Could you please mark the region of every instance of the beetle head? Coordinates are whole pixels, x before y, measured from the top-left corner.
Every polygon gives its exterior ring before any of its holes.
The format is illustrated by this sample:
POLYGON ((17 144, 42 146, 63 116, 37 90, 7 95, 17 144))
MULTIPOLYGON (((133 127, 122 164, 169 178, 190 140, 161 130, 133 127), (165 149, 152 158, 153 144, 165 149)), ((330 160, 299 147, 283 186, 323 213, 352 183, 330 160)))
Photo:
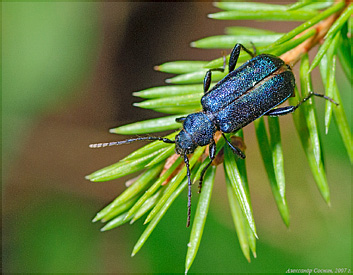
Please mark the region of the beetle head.
POLYGON ((176 135, 175 140, 175 150, 177 154, 182 155, 186 153, 186 154, 190 154, 194 152, 198 145, 192 140, 189 134, 184 131, 186 130, 182 130, 176 135))

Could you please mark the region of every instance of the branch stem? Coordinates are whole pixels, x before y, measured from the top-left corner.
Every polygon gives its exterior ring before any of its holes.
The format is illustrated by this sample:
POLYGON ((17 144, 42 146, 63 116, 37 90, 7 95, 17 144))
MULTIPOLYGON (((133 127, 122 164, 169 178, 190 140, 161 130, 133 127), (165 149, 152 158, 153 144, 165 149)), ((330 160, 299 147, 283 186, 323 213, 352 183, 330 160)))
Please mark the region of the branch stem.
MULTIPOLYGON (((309 28, 296 36, 296 38, 300 37, 311 29, 315 30, 316 34, 305 41, 293 49, 281 55, 281 59, 283 60, 292 67, 299 61, 304 54, 310 51, 313 47, 322 42, 325 36, 335 21, 343 11, 345 9, 341 9, 341 10, 333 14, 324 20, 309 28)), ((336 6, 342 0, 336 0, 336 6)), ((348 0, 345 2, 347 7, 350 1, 348 0)))

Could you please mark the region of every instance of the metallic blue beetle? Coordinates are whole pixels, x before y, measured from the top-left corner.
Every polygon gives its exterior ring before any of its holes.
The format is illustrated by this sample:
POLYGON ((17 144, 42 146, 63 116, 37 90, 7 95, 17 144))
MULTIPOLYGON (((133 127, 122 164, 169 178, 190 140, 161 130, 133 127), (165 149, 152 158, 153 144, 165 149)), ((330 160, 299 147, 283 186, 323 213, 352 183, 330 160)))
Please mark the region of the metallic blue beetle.
POLYGON ((201 174, 199 187, 200 191, 204 174, 215 158, 216 150, 216 145, 214 138, 216 131, 221 131, 226 142, 235 154, 241 158, 245 158, 244 153, 238 148, 232 145, 223 133, 233 133, 264 115, 275 116, 284 115, 292 112, 313 95, 323 97, 333 102, 333 100, 323 95, 311 92, 295 106, 288 106, 280 108, 274 108, 289 98, 294 95, 295 79, 290 67, 280 58, 269 54, 261 54, 257 56, 240 44, 236 44, 230 55, 229 64, 229 74, 216 84, 213 88, 209 90, 212 71, 224 71, 225 68, 210 69, 206 74, 204 80, 204 95, 201 99, 202 111, 175 120, 183 123, 183 129, 176 135, 175 140, 159 137, 142 137, 115 142, 94 144, 90 146, 94 148, 124 144, 140 140, 159 140, 168 143, 175 143, 175 151, 184 158, 187 169, 188 184, 189 188, 188 195, 188 209, 187 228, 190 224, 191 202, 191 184, 189 162, 187 155, 193 153, 197 147, 209 145, 209 155, 210 161, 203 170, 201 174), (234 71, 241 49, 247 52, 252 58, 234 71))

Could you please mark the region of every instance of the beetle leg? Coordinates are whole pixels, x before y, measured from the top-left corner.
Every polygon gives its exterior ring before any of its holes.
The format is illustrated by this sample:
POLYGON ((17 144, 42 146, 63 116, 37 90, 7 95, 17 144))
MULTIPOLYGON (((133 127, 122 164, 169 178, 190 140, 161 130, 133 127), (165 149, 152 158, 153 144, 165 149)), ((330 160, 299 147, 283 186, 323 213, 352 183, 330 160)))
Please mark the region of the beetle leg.
POLYGON ((212 71, 217 71, 224 72, 226 67, 226 58, 224 54, 223 57, 223 67, 221 68, 214 68, 207 71, 204 80, 204 93, 205 95, 208 91, 210 86, 211 81, 212 71))
POLYGON ((299 102, 296 106, 291 106, 295 109, 294 110, 296 109, 302 104, 307 101, 310 97, 314 96, 321 97, 331 102, 332 104, 333 102, 336 106, 340 105, 331 98, 322 94, 311 92, 313 91, 309 91, 308 95, 299 102))
POLYGON ((226 57, 224 51, 223 53, 223 72, 225 70, 226 66, 226 61, 227 63, 226 57))
POLYGON ((224 133, 222 133, 222 135, 226 142, 232 150, 234 154, 235 153, 239 158, 244 159, 245 159, 246 156, 245 155, 240 149, 236 147, 232 144, 231 143, 226 137, 224 133))
POLYGON ((251 47, 252 45, 253 52, 253 56, 252 57, 258 56, 257 55, 257 50, 254 43, 251 41, 250 40, 251 47))
POLYGON ((207 71, 204 79, 204 94, 206 94, 209 88, 211 81, 211 71, 209 71, 211 70, 207 71))
POLYGON ((236 66, 237 62, 240 52, 241 48, 242 49, 248 53, 251 57, 255 57, 255 54, 246 48, 241 44, 236 44, 233 49, 230 55, 229 62, 229 73, 234 70, 235 66, 236 66))
POLYGON ((288 106, 280 108, 273 109, 264 114, 264 115, 273 116, 279 116, 288 114, 293 112, 301 105, 309 99, 310 97, 315 96, 321 97, 337 105, 339 105, 333 99, 322 94, 315 93, 311 91, 310 91, 308 95, 304 98, 295 106, 288 106))
POLYGON ((186 117, 178 117, 180 118, 176 118, 175 120, 177 123, 181 123, 185 121, 186 119, 186 117))
POLYGON ((211 83, 212 71, 217 71, 224 72, 225 68, 215 68, 208 70, 206 73, 204 80, 204 91, 205 95, 207 93, 211 83))
POLYGON ((209 155, 210 161, 204 168, 201 173, 199 183, 199 189, 198 193, 201 193, 203 179, 206 172, 209 167, 212 163, 215 158, 216 152, 216 144, 214 140, 210 143, 209 148, 209 155))
POLYGON ((287 106, 285 107, 273 109, 265 113, 264 115, 269 116, 279 116, 288 114, 294 112, 295 108, 295 106, 287 106))

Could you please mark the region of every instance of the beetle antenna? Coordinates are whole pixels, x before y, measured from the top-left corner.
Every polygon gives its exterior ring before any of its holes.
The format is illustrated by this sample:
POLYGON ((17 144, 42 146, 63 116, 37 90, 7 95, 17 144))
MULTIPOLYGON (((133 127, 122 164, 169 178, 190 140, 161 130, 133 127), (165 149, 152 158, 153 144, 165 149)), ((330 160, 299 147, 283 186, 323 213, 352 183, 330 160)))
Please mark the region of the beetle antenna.
POLYGON ((188 206, 187 217, 187 222, 186 227, 188 227, 190 226, 191 212, 191 198, 192 194, 191 189, 192 184, 191 186, 190 170, 189 161, 186 153, 184 153, 184 160, 186 167, 187 171, 188 185, 188 203, 187 208, 188 206))
POLYGON ((157 140, 162 141, 166 143, 175 143, 175 141, 167 138, 159 137, 137 137, 139 138, 134 138, 125 140, 112 142, 100 143, 90 144, 89 147, 92 148, 100 148, 118 145, 127 144, 137 141, 145 141, 145 140, 149 141, 153 141, 157 140))

